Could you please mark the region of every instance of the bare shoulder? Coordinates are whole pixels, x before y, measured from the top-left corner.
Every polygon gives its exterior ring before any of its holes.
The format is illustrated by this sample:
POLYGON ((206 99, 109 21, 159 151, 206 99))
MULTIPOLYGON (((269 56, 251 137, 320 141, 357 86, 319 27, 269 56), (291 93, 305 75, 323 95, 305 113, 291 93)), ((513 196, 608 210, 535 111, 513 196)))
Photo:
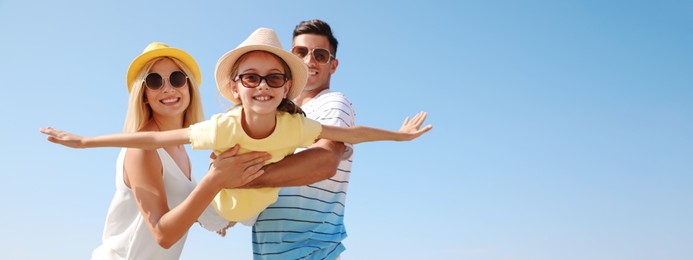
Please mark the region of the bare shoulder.
POLYGON ((125 153, 125 162, 130 161, 134 162, 155 159, 159 162, 159 157, 158 153, 156 149, 146 149, 128 148, 125 153))
POLYGON ((160 158, 158 154, 157 150, 152 149, 152 150, 129 148, 126 152, 124 160, 124 168, 126 179, 132 179, 127 177, 132 174, 143 175, 152 175, 161 176, 162 170, 163 169, 160 158))

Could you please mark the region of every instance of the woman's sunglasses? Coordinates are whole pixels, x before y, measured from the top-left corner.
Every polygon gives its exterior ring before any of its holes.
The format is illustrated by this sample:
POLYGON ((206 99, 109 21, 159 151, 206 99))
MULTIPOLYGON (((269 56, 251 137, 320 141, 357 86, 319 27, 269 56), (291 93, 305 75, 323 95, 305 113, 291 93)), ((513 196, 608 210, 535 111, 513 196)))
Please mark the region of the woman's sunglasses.
MULTIPOLYGON (((152 90, 157 90, 161 88, 164 84, 164 79, 160 74, 156 73, 151 73, 146 76, 145 81, 145 86, 152 90)), ((188 79, 187 75, 180 71, 175 71, 170 74, 168 78, 170 85, 176 88, 180 88, 186 84, 188 79)))

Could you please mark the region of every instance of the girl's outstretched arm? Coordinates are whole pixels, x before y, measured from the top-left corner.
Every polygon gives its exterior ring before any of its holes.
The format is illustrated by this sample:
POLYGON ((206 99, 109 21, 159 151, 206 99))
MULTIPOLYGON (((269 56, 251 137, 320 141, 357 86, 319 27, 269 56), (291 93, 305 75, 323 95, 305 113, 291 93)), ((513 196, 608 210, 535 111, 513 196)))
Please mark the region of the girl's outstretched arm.
POLYGON ((80 136, 70 133, 49 127, 40 129, 41 133, 48 135, 47 140, 51 142, 74 148, 112 147, 121 147, 147 149, 152 149, 191 143, 188 136, 189 128, 175 129, 177 130, 162 131, 112 134, 99 136, 87 137, 80 136))
POLYGON ((354 144, 365 142, 389 140, 394 141, 407 141, 412 140, 418 137, 432 129, 432 125, 428 125, 421 129, 427 115, 425 112, 420 112, 410 120, 409 117, 405 118, 404 122, 399 131, 393 131, 370 127, 364 126, 340 127, 322 125, 322 131, 318 138, 322 138, 342 142, 354 144))

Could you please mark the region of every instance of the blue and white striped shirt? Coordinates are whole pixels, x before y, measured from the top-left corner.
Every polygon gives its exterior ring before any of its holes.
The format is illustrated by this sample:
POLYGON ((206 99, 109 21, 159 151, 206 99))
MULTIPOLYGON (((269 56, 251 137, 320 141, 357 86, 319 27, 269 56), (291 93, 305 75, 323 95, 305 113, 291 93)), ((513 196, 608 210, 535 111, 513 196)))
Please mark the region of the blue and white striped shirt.
MULTIPOLYGON (((335 174, 332 178, 314 183, 306 186, 281 188, 277 201, 262 212, 259 216, 253 228, 253 250, 255 259, 333 259, 340 255, 345 249, 341 242, 347 235, 343 221, 345 205, 353 155, 353 148, 352 144, 346 144, 347 148, 335 174)), ((346 127, 355 125, 355 112, 350 101, 341 93, 324 90, 302 107, 308 118, 315 120, 324 125, 330 125, 346 127)))

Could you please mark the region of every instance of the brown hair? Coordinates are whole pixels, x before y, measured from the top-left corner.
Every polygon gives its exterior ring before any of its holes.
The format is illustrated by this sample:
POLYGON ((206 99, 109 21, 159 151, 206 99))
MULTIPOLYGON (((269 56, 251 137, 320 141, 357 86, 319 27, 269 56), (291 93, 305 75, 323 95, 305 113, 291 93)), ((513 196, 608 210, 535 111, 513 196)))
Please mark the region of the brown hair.
POLYGON ((330 27, 327 23, 321 20, 317 19, 312 20, 300 22, 295 28, 293 34, 293 38, 303 34, 312 34, 321 35, 327 37, 331 48, 332 54, 336 57, 338 42, 334 36, 330 27))

